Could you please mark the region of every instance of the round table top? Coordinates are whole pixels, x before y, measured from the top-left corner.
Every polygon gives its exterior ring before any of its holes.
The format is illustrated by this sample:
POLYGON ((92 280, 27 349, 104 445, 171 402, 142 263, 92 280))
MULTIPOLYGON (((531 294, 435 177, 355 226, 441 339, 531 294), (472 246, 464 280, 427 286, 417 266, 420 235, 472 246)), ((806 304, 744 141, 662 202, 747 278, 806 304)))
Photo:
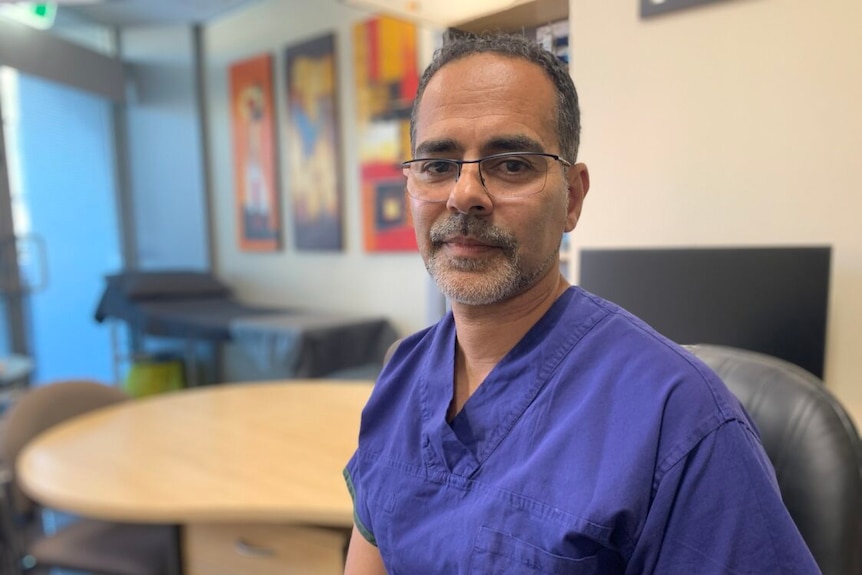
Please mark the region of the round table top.
POLYGON ((168 523, 235 522, 243 521, 293 523, 349 527, 352 523, 352 503, 342 475, 343 468, 356 448, 361 410, 370 395, 372 383, 355 381, 292 380, 280 382, 217 385, 178 391, 125 402, 79 416, 45 432, 28 445, 18 460, 19 480, 26 493, 44 505, 93 518, 124 521, 168 523))

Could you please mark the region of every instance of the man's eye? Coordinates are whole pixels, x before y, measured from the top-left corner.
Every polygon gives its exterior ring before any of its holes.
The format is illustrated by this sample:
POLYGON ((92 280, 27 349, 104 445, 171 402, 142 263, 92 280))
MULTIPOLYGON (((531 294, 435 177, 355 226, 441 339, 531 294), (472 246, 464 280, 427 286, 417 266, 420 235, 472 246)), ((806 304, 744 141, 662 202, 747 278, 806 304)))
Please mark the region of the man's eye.
POLYGON ((444 161, 429 161, 422 164, 422 172, 428 175, 447 175, 453 172, 454 166, 452 163, 444 161))
POLYGON ((504 162, 504 166, 506 171, 513 173, 524 171, 530 169, 531 166, 527 163, 521 160, 510 159, 504 162))
POLYGON ((496 172, 502 174, 519 174, 528 172, 535 169, 533 164, 527 158, 521 157, 507 157, 495 159, 487 162, 488 166, 482 166, 489 172, 496 172))

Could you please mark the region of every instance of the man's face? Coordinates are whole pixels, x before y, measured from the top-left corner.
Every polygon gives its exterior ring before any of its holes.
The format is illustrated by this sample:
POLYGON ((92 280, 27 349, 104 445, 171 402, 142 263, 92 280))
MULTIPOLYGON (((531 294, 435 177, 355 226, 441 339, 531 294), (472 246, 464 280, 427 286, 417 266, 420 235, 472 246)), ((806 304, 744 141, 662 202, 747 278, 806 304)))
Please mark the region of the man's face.
MULTIPOLYGON (((544 189, 536 194, 519 198, 496 198, 489 195, 480 181, 476 164, 465 165, 446 202, 425 202, 411 197, 411 206, 420 252, 429 271, 444 294, 455 302, 473 305, 483 305, 506 300, 526 290, 550 274, 558 275, 559 259, 558 249, 562 234, 575 226, 588 185, 586 169, 581 163, 565 171, 559 162, 552 161, 544 189)), ((560 154, 556 126, 557 101, 554 85, 539 66, 524 60, 493 54, 478 54, 449 63, 439 70, 426 87, 416 116, 415 157, 471 160, 500 152, 533 151, 560 154)))

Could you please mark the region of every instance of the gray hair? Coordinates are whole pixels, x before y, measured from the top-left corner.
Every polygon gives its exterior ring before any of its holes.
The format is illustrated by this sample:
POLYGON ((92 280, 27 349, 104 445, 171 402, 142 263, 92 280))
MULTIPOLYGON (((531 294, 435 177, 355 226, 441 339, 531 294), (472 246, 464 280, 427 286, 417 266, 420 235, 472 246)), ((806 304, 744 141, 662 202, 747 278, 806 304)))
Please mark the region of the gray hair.
POLYGON ((556 126, 561 155, 572 163, 576 161, 580 138, 580 113, 577 93, 572 79, 565 64, 557 56, 546 50, 536 42, 521 35, 494 33, 487 33, 480 35, 469 34, 448 38, 440 48, 436 50, 432 61, 423 73, 420 79, 410 118, 410 130, 411 144, 415 151, 416 123, 418 109, 427 85, 436 73, 447 64, 472 55, 486 53, 494 53, 531 62, 541 67, 553 83, 557 93, 557 119, 556 126))

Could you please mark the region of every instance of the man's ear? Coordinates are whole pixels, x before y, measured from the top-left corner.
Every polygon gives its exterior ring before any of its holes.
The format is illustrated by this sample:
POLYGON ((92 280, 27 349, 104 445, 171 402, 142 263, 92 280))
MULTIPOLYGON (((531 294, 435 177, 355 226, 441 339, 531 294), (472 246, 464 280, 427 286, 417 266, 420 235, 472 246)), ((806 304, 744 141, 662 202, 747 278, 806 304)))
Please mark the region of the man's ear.
POLYGON ((575 228, 580 216, 584 199, 589 191, 590 181, 589 173, 586 165, 582 163, 578 163, 568 169, 568 208, 566 226, 565 232, 570 232, 575 228))

